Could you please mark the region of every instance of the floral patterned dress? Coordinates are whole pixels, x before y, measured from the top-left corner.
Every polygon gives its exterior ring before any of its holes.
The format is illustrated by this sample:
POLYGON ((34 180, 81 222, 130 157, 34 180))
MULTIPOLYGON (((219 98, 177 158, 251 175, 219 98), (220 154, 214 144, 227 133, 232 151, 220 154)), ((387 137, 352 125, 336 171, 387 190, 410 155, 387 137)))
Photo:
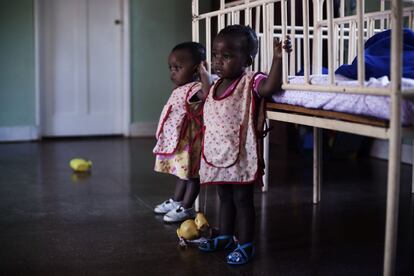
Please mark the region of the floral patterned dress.
POLYGON ((176 176, 181 179, 186 180, 199 177, 198 173, 199 169, 201 153, 202 123, 202 114, 203 102, 192 102, 190 100, 195 93, 188 93, 188 96, 186 100, 186 104, 187 112, 186 117, 178 145, 172 154, 156 154, 156 158, 154 170, 158 172, 171 174, 176 176))

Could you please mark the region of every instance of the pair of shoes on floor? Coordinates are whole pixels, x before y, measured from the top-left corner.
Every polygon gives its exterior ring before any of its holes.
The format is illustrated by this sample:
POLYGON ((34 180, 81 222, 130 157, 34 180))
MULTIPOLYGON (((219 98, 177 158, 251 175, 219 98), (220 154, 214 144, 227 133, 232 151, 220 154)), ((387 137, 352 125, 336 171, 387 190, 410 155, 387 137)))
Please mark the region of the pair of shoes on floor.
POLYGON ((182 206, 180 206, 177 208, 172 210, 165 214, 163 218, 164 222, 179 222, 184 221, 188 219, 193 219, 196 217, 196 213, 194 209, 195 208, 187 208, 187 209, 182 206))
POLYGON ((183 203, 179 201, 175 201, 172 199, 168 199, 168 200, 158 205, 154 208, 154 212, 157 214, 164 214, 163 220, 166 222, 178 222, 183 221, 187 219, 191 219, 195 218, 196 214, 195 210, 192 208, 185 209, 181 204, 183 203))
POLYGON ((169 199, 158 205, 154 208, 154 212, 157 214, 165 214, 171 211, 172 210, 176 209, 181 206, 181 202, 179 201, 174 201, 173 199, 169 199))
MULTIPOLYGON (((231 265, 242 265, 250 261, 254 257, 255 251, 254 245, 250 242, 251 243, 239 244, 237 246, 226 258, 227 263, 231 265)), ((226 249, 230 249, 234 244, 234 240, 232 236, 228 235, 224 235, 211 239, 207 240, 199 244, 199 250, 206 252, 211 252, 226 249)))

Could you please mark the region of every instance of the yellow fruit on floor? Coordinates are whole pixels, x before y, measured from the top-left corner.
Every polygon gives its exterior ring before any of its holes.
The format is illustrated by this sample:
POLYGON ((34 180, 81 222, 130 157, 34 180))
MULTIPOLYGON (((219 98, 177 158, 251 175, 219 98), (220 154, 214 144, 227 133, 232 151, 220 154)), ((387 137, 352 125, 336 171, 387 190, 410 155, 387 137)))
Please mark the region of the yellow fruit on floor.
POLYGON ((198 230, 203 231, 204 231, 209 228, 209 224, 204 214, 200 212, 198 212, 194 220, 198 230))
POLYGON ((191 240, 195 239, 199 237, 199 232, 196 225, 194 220, 190 219, 184 221, 177 230, 177 234, 179 238, 180 237, 186 240, 191 240))
POLYGON ((79 172, 83 172, 88 171, 91 169, 92 163, 90 160, 87 160, 79 158, 75 158, 70 161, 70 166, 74 171, 79 172))

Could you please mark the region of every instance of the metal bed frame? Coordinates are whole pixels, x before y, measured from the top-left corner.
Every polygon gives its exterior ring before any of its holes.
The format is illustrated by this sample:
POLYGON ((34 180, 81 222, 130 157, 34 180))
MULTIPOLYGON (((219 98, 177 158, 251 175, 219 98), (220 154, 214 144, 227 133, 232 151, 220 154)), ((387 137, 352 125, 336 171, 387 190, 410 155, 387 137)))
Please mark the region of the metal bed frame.
MULTIPOLYGON (((364 1, 357 1, 357 15, 345 16, 344 0, 340 1, 340 16, 334 19, 333 0, 312 0, 313 16, 313 25, 309 25, 309 1, 302 0, 303 26, 296 26, 296 1, 284 0, 240 0, 227 3, 220 0, 220 10, 199 14, 199 0, 192 0, 192 37, 194 41, 200 41, 200 35, 207 50, 207 61, 211 60, 212 33, 218 33, 224 26, 232 24, 243 24, 251 26, 257 33, 259 40, 259 52, 252 66, 252 70, 267 72, 271 62, 274 38, 285 38, 288 34, 291 38, 293 50, 291 54, 283 53, 283 90, 304 90, 309 91, 379 95, 391 97, 389 124, 368 124, 362 121, 350 121, 324 116, 323 112, 317 116, 296 110, 291 110, 287 107, 274 109, 270 103, 267 110, 267 119, 314 127, 313 182, 313 203, 317 204, 320 200, 322 171, 321 143, 322 129, 328 129, 388 140, 389 144, 385 243, 383 275, 393 275, 395 268, 400 177, 401 143, 403 136, 414 140, 414 128, 410 127, 405 128, 401 127, 401 115, 400 104, 403 99, 414 99, 414 89, 401 91, 402 65, 402 32, 404 19, 410 29, 414 29, 414 5, 404 8, 402 0, 390 0, 390 8, 386 10, 385 0, 380 1, 380 12, 365 13, 364 1), (365 39, 387 28, 392 28, 391 47, 391 82, 388 88, 373 88, 365 87, 364 46, 365 39), (358 87, 342 86, 335 84, 334 69, 346 62, 350 64, 356 54, 358 58, 358 87), (324 42, 327 47, 328 85, 315 85, 310 83, 311 71, 315 74, 322 73, 323 52, 324 42), (305 84, 289 84, 288 74, 293 75, 303 67, 305 84), (326 18, 323 18, 324 10, 326 8, 326 18), (279 13, 279 17, 275 16, 275 11, 279 13), (278 25, 275 19, 281 19, 278 25), (288 17, 288 7, 291 11, 288 17)), ((269 158, 269 138, 264 141, 264 155, 266 164, 269 158)), ((264 192, 268 187, 268 171, 264 176, 264 192)), ((412 191, 414 194, 414 165, 413 168, 413 184, 412 191)))

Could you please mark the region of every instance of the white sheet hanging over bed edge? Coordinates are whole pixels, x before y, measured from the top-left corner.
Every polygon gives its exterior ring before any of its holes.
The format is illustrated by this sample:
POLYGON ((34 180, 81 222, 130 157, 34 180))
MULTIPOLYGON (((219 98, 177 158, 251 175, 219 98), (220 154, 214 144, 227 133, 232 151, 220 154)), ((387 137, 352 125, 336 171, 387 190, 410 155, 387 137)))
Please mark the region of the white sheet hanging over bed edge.
MULTIPOLYGON (((305 107, 313 109, 317 109, 341 112, 378 118, 388 120, 390 112, 390 98, 387 96, 382 96, 355 94, 305 91, 291 90, 286 90, 280 94, 272 96, 273 102, 305 107)), ((414 125, 414 101, 403 100, 401 108, 401 123, 406 126, 410 125, 414 125)), ((372 78, 364 84, 369 87, 387 87, 391 83, 387 76, 379 78, 372 78)), ((336 85, 357 86, 359 81, 347 78, 341 75, 336 75, 336 85)), ((313 84, 323 85, 328 84, 328 75, 314 75, 310 77, 310 82, 313 84)), ((414 79, 402 78, 402 89, 414 88, 414 79)), ((304 84, 304 76, 289 76, 289 82, 292 84, 304 84)))

